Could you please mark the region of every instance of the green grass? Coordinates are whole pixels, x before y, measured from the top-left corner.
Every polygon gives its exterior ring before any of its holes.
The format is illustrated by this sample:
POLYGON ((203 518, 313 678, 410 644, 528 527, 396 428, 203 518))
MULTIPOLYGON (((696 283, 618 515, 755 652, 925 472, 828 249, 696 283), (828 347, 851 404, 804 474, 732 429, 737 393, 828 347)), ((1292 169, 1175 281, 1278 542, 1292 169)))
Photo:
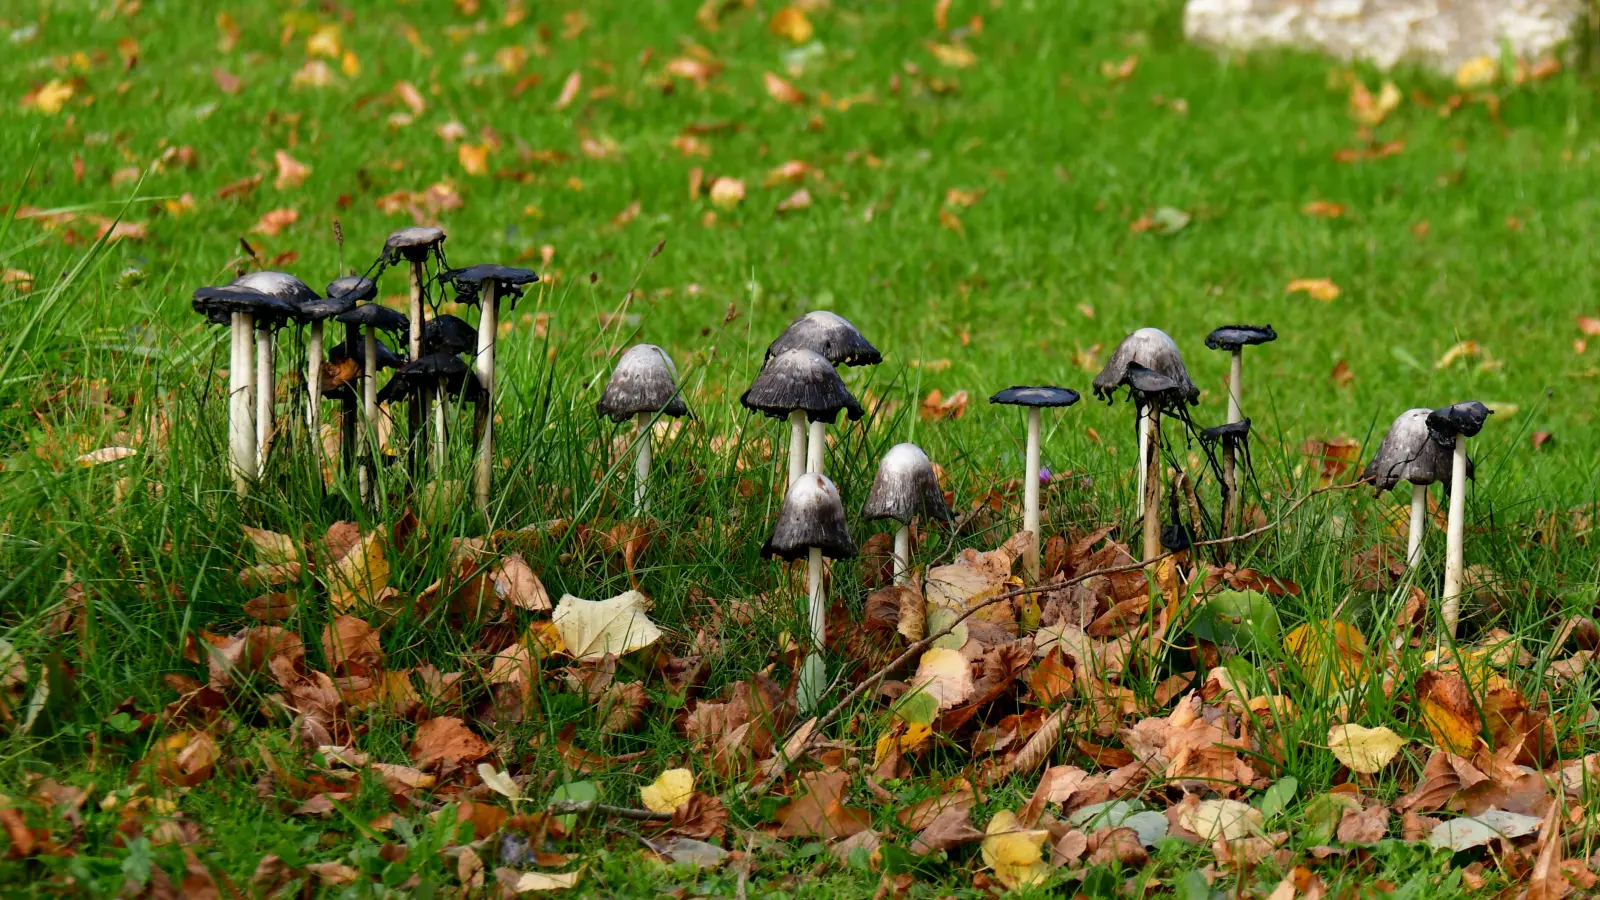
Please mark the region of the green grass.
MULTIPOLYGON (((241 503, 224 472, 223 336, 189 312, 190 290, 230 279, 244 240, 318 288, 340 272, 332 222, 345 232, 344 265, 363 268, 407 216, 384 213, 379 197, 449 183, 462 205, 439 215, 452 263, 521 262, 554 277, 519 305, 500 351, 504 392, 495 522, 511 529, 562 517, 605 528, 627 513, 627 438, 592 413, 613 349, 644 339, 670 349, 699 420, 656 448, 656 513, 667 526, 637 574, 676 653, 703 627, 717 639, 702 698, 770 664, 788 682, 779 634, 804 629, 797 591, 758 551, 773 514, 781 428, 736 406, 768 342, 793 315, 825 307, 851 318, 887 355, 883 367, 844 373, 852 389, 886 401, 868 426, 841 430, 827 466, 857 507, 884 448, 914 439, 942 464, 960 505, 1021 472, 1022 419, 981 401, 1010 383, 1055 382, 1083 390, 1116 343, 1133 327, 1159 325, 1177 338, 1204 393, 1196 420, 1222 420, 1226 358, 1203 349, 1204 333, 1230 321, 1271 322, 1283 337, 1245 360, 1259 478, 1269 513, 1315 481, 1302 441, 1348 435, 1369 452, 1401 409, 1477 397, 1499 408, 1479 441, 1467 558, 1503 578, 1510 603, 1470 606, 1467 635, 1502 626, 1539 659, 1508 674, 1532 696, 1559 649, 1546 646, 1560 616, 1593 607, 1596 575, 1584 537, 1540 518, 1596 499, 1596 348, 1576 353, 1577 316, 1597 313, 1591 263, 1600 226, 1593 82, 1570 71, 1440 115, 1450 84, 1416 71, 1393 73, 1407 100, 1367 137, 1349 117, 1345 66, 1288 52, 1224 58, 1182 44, 1178 3, 954 3, 951 24, 983 20, 964 40, 977 64, 949 70, 930 53, 932 5, 840 3, 812 14, 817 42, 801 49, 767 32, 771 6, 731 11, 709 32, 686 3, 535 4, 510 28, 496 2, 469 17, 445 2, 354 5, 340 31, 360 70, 323 88, 293 86, 312 28, 340 18, 312 4, 234 7, 238 43, 223 52, 214 10, 149 0, 131 16, 60 2, 6 15, 0 193, 33 208, 78 210, 80 219, 55 229, 17 218, 0 235, 0 267, 33 273, 32 293, 0 286, 0 574, 0 631, 52 688, 39 722, 0 741, 0 785, 20 799, 33 772, 94 789, 70 856, 0 862, 0 880, 35 891, 111 895, 155 864, 181 876, 181 849, 121 839, 100 798, 123 785, 167 725, 122 728, 175 699, 161 675, 206 672, 183 658, 186 637, 245 627, 241 523, 312 538, 340 519, 392 524, 400 503, 364 512, 348 479, 324 496, 296 435, 284 438, 263 489, 241 503), (731 211, 687 192, 692 169, 745 180, 749 195, 731 211), (468 143, 499 142, 484 176, 469 175, 436 127, 462 123, 468 143), (694 44, 724 67, 703 89, 662 72, 694 44), (933 389, 972 395, 963 419, 923 423, 916 402, 933 389), (145 239, 98 244, 85 212, 144 224, 145 239), (54 117, 14 104, 56 78, 75 91, 54 117), (705 598, 755 602, 766 614, 750 629, 713 617, 705 598), (1134 232, 1129 225, 1162 205, 1192 216, 1174 236, 1134 232), (313 170, 302 186, 276 190, 273 152, 282 148, 313 170), (427 107, 409 126, 390 125, 402 79, 419 87, 427 107), (1284 291, 1293 278, 1331 278, 1343 292, 1328 304, 1284 291), (115 444, 142 450, 117 466, 73 467, 77 454, 115 444), (779 73, 811 98, 799 109, 768 96, 762 73, 779 73), (793 158, 820 170, 800 183, 762 187, 768 171, 793 158), (1404 140, 1398 155, 1346 164, 1336 151, 1404 140), (275 237, 249 232, 265 212, 289 207, 300 217, 275 237), (671 141, 694 125, 710 155, 686 158, 671 141), (172 147, 192 147, 194 163, 143 170, 172 147), (815 204, 779 215, 775 204, 803 185, 815 204), (1465 339, 1482 353, 1440 368, 1434 362, 1465 339), (254 192, 219 200, 219 188, 265 172, 254 192), (1313 199, 1347 207, 1337 220, 1302 213, 1313 199), (497 68, 497 50, 527 50, 519 72, 497 68), (948 189, 984 192, 972 207, 948 206, 948 189), (564 110, 555 101, 574 70, 582 90, 564 110), (1121 81, 1101 71, 1136 54, 1138 67, 1121 81), (244 82, 236 96, 217 89, 218 67, 244 82), (124 71, 117 42, 137 41, 137 63, 124 71), (585 154, 584 138, 614 148, 605 159, 585 154), (1355 380, 1342 388, 1330 374, 1343 359, 1355 380), (195 208, 174 216, 166 204, 187 193, 195 208)), ((288 721, 260 710, 270 685, 247 685, 222 716, 224 758, 242 761, 176 798, 206 864, 243 886, 263 854, 384 870, 361 824, 391 807, 375 780, 329 820, 285 815, 283 792, 256 799, 260 745, 289 755, 288 721)), ((1376 541, 1389 501, 1350 492, 1315 501, 1245 559, 1305 588, 1279 608, 1288 625, 1344 613, 1379 648, 1393 632, 1389 597, 1354 591, 1343 561, 1376 541)), ((619 804, 688 750, 666 710, 682 699, 650 680, 651 712, 633 733, 603 735, 593 708, 552 681, 541 686, 541 712, 496 732, 504 764, 537 774, 561 767, 552 743, 570 725, 585 750, 647 756, 598 779, 619 804)), ((1051 487, 1048 530, 1131 521, 1133 426, 1128 408, 1088 402, 1046 419, 1045 465, 1086 475, 1051 487)), ((630 837, 592 828, 581 843, 591 894, 650 896, 673 887, 730 896, 734 870, 703 876, 640 865, 630 837)), ((485 622, 412 608, 384 628, 388 665, 462 671, 492 637, 485 622)), ((870 896, 878 879, 795 842, 757 858, 752 896, 870 896)), ((628 587, 628 575, 591 545, 568 539, 525 548, 550 593, 601 599, 628 587)), ((1283 741, 1303 799, 1330 786, 1336 766, 1321 746, 1337 711, 1307 682, 1282 686, 1302 711, 1283 741)), ((470 511, 456 510, 394 559, 393 586, 412 597, 444 571, 449 535, 482 531, 470 511)), ((1443 873, 1452 861, 1394 841, 1363 865, 1327 864, 1325 880, 1405 885, 1443 873)), ((351 723, 373 759, 404 763, 414 724, 375 714, 351 723)), ((311 667, 321 667, 325 595, 310 579, 292 588, 311 667)), ((1576 749, 1594 745, 1577 715, 1593 698, 1593 677, 1552 695, 1576 749)), ((966 856, 919 879, 914 895, 973 894, 966 856)), ((960 771, 967 751, 943 746, 917 762, 919 779, 895 789, 908 802, 927 793, 921 776, 960 771)), ((885 713, 866 703, 833 738, 871 748, 885 713)), ((1172 885, 1210 856, 1169 847, 1149 870, 1172 885)), ((421 851, 383 877, 453 880, 453 867, 421 851)), ((1361 721, 1426 738, 1421 722, 1376 703, 1361 721)), ((833 591, 859 613, 863 588, 855 566, 837 567, 833 591)), ((1129 676, 1137 695, 1190 662, 1171 657, 1129 676)), ((996 789, 972 818, 1025 801, 1032 780, 996 789)), ((1009 514, 954 545, 992 547, 1018 523, 1009 514)), ((1081 890, 1107 897, 1132 873, 1100 869, 1081 890)), ((731 804, 739 828, 762 824, 770 808, 731 804)), ((1404 655, 1397 679, 1409 685, 1430 643, 1404 655)), ((1213 885, 1276 883, 1273 865, 1213 885)), ((1442 535, 1420 582, 1435 592, 1442 535)), ((1458 886, 1414 883, 1412 896, 1446 896, 1458 886)), ((1372 790, 1388 799, 1402 790, 1393 771, 1372 790)), ((413 810, 418 847, 439 838, 413 810)), ((889 835, 892 812, 863 793, 889 835)), ((405 292, 395 271, 382 292, 405 292)))

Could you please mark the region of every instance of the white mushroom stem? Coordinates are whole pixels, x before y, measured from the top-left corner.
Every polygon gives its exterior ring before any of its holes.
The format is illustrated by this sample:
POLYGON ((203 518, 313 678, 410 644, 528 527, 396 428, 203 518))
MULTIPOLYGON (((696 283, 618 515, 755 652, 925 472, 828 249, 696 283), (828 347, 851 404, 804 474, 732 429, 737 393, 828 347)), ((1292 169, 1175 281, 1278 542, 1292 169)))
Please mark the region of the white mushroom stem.
POLYGON ((652 413, 642 412, 636 415, 636 430, 637 454, 635 462, 635 478, 634 501, 635 514, 641 518, 649 514, 649 504, 647 489, 652 457, 652 413))
POLYGON ((373 463, 376 451, 377 419, 377 342, 374 330, 369 326, 362 329, 363 349, 362 410, 359 445, 357 451, 359 459, 358 476, 361 495, 364 501, 372 499, 373 463))
POLYGON ((1467 460, 1464 436, 1457 435, 1452 459, 1451 492, 1448 516, 1446 564, 1442 608, 1442 615, 1451 638, 1455 637, 1458 623, 1464 571, 1464 522, 1465 516, 1467 460))
POLYGON ((1421 561, 1422 541, 1425 529, 1427 510, 1427 486, 1413 484, 1408 533, 1408 546, 1406 560, 1408 569, 1414 567, 1421 561))
POLYGON ((1138 452, 1137 481, 1136 494, 1142 507, 1143 502, 1146 492, 1146 477, 1149 464, 1149 436, 1150 432, 1149 411, 1147 407, 1137 407, 1138 452))
POLYGON ((788 487, 792 487, 806 471, 806 452, 807 434, 805 413, 800 410, 794 410, 789 415, 790 430, 788 487))
POLYGON ((436 383, 434 404, 431 412, 433 427, 432 450, 435 473, 443 473, 447 452, 446 409, 447 386, 444 378, 439 378, 436 383))
MULTIPOLYGON (((1238 484, 1235 440, 1230 439, 1223 442, 1223 479, 1227 494, 1223 512, 1223 536, 1231 536, 1241 505, 1241 499, 1238 484)), ((1242 348, 1234 348, 1231 353, 1231 369, 1228 384, 1228 406, 1227 421, 1229 425, 1242 422, 1242 348)))
POLYGON ((475 455, 474 482, 475 499, 480 511, 487 512, 492 484, 493 456, 494 398, 496 366, 495 354, 497 331, 497 282, 490 280, 485 286, 481 304, 480 320, 477 331, 477 349, 474 366, 480 389, 478 402, 482 411, 480 418, 482 423, 475 455))
POLYGON ((255 435, 253 416, 254 382, 252 346, 253 315, 234 311, 231 315, 231 349, 229 387, 229 463, 236 490, 239 494, 246 494, 257 473, 255 435))
POLYGON ((1161 537, 1160 502, 1162 494, 1161 462, 1159 449, 1160 439, 1160 412, 1157 406, 1151 404, 1146 407, 1146 416, 1148 440, 1143 444, 1146 450, 1144 476, 1145 492, 1143 496, 1143 561, 1151 561, 1162 554, 1161 537))
POLYGON ((824 455, 826 444, 826 422, 812 421, 809 425, 809 434, 807 442, 806 467, 806 474, 822 474, 824 455))
POLYGON ((273 335, 269 327, 258 326, 255 333, 255 448, 258 472, 265 467, 268 445, 273 427, 273 409, 275 382, 275 368, 273 358, 273 335))
POLYGON ((910 529, 909 524, 901 524, 895 533, 893 557, 893 576, 895 585, 904 585, 908 579, 910 554, 910 529))
MULTIPOLYGON (((411 276, 409 312, 408 358, 411 362, 420 359, 422 354, 424 319, 423 289, 426 275, 424 260, 411 261, 411 276)), ((413 393, 409 404, 408 427, 410 432, 412 460, 415 474, 420 475, 422 450, 420 442, 424 424, 428 418, 428 403, 426 390, 418 390, 413 393)))
POLYGON ((1040 486, 1041 410, 1036 407, 1029 407, 1028 414, 1024 492, 1024 529, 1030 536, 1024 555, 1024 559, 1029 583, 1038 582, 1040 567, 1040 551, 1042 539, 1040 527, 1040 486))
POLYGON ((823 579, 823 561, 821 548, 810 548, 807 573, 808 585, 808 614, 811 644, 811 649, 802 667, 799 689, 799 705, 803 713, 815 710, 820 702, 825 685, 825 668, 822 658, 822 652, 825 646, 825 601, 823 579))
POLYGON ((321 319, 310 323, 307 347, 307 367, 306 374, 307 396, 307 428, 315 452, 320 459, 321 453, 321 419, 320 412, 322 392, 321 371, 324 355, 324 323, 321 319))

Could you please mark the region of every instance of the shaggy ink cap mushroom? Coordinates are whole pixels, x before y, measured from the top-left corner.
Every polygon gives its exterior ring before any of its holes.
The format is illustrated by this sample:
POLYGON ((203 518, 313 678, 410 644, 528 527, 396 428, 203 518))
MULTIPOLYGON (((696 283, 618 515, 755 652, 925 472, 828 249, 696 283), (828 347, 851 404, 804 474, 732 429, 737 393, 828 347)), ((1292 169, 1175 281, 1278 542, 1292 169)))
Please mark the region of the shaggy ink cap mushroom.
POLYGON ((789 350, 767 361, 754 383, 740 398, 741 405, 775 418, 785 418, 793 411, 802 410, 812 422, 835 423, 840 410, 845 410, 853 421, 864 416, 864 410, 848 390, 834 368, 825 357, 811 350, 797 348, 789 350))
POLYGON ((478 381, 471 374, 471 370, 457 355, 446 353, 431 353, 423 356, 396 369, 393 377, 378 394, 379 403, 391 402, 418 392, 431 393, 442 386, 447 394, 469 396, 473 393, 478 381))
POLYGON ((832 312, 819 310, 808 313, 794 320, 766 350, 766 359, 770 360, 792 349, 807 349, 819 354, 832 364, 849 366, 876 365, 882 362, 882 355, 859 331, 851 322, 832 312))
MULTIPOLYGON (((398 369, 406 364, 406 359, 392 350, 382 341, 374 341, 376 351, 375 358, 375 369, 398 369)), ((350 358, 354 360, 361 365, 365 364, 364 341, 354 341, 350 349, 350 358)))
POLYGON ((335 316, 335 321, 349 325, 354 325, 397 334, 405 332, 409 329, 409 319, 406 315, 381 304, 366 303, 335 316))
POLYGON ((410 226, 391 233, 385 241, 382 261, 387 264, 393 263, 402 259, 413 262, 423 261, 430 252, 441 246, 446 237, 444 230, 434 226, 410 226))
POLYGON ((1123 381, 1138 405, 1181 406, 1188 397, 1183 388, 1177 381, 1161 373, 1137 363, 1129 363, 1123 381))
POLYGON ((458 301, 475 305, 479 303, 483 285, 491 281, 497 285, 496 295, 498 299, 511 298, 513 308, 516 300, 523 296, 523 287, 539 280, 538 274, 528 269, 492 264, 478 264, 467 268, 452 270, 441 276, 455 286, 458 301))
POLYGON ((1204 429, 1200 433, 1199 437, 1203 443, 1210 444, 1221 443, 1225 445, 1232 444, 1236 446, 1243 443, 1249 436, 1251 428, 1251 421, 1248 417, 1238 422, 1223 424, 1204 429))
POLYGON ((1369 481, 1380 491, 1392 490, 1402 480, 1414 485, 1425 486, 1449 479, 1451 466, 1450 454, 1430 437, 1428 420, 1433 411, 1426 408, 1414 408, 1404 412, 1395 419, 1363 473, 1363 478, 1369 481))
POLYGON ((228 325, 231 321, 231 313, 238 312, 254 314, 263 307, 281 312, 290 306, 284 301, 249 288, 230 285, 200 287, 192 294, 192 307, 195 312, 207 316, 209 324, 228 325))
POLYGON ((1014 386, 995 393, 988 399, 991 404, 1047 408, 1060 408, 1069 407, 1079 401, 1081 395, 1075 390, 1054 386, 1014 386))
POLYGON ((476 352, 478 331, 464 320, 454 315, 443 314, 427 320, 423 328, 423 350, 424 354, 441 353, 457 354, 476 352))
POLYGON ((900 443, 891 448, 881 461, 874 482, 862 511, 862 517, 868 520, 889 518, 906 525, 918 514, 940 521, 950 521, 954 516, 946 503, 931 461, 922 449, 911 443, 900 443))
POLYGON ((1227 325, 1218 328, 1209 333, 1205 339, 1205 343, 1208 349, 1234 351, 1243 347, 1268 343, 1277 340, 1277 334, 1271 325, 1227 325))
POLYGON ((675 417, 688 416, 690 412, 677 386, 675 365, 668 354, 659 346, 652 344, 638 344, 630 348, 621 355, 596 406, 597 413, 621 423, 640 413, 660 413, 675 417))
POLYGON ((305 303, 321 299, 313 289, 300 279, 288 273, 268 270, 249 273, 236 278, 231 285, 249 288, 284 300, 297 307, 305 303))
POLYGON ((1192 404, 1198 401, 1199 391, 1190 378, 1178 347, 1171 337, 1159 329, 1148 327, 1136 330, 1120 343, 1102 371, 1093 381, 1093 389, 1097 396, 1109 402, 1118 387, 1127 384, 1137 392, 1149 393, 1157 385, 1146 376, 1140 375, 1134 367, 1139 367, 1164 377, 1171 382, 1171 386, 1161 388, 1175 398, 1192 404), (1137 376, 1142 379, 1142 388, 1131 383, 1130 378, 1137 376))
POLYGON ((335 279, 328 284, 325 294, 330 298, 335 297, 345 298, 357 303, 374 301, 377 295, 377 286, 371 279, 358 275, 349 275, 335 279))
POLYGON ((819 548, 824 556, 836 560, 854 557, 857 551, 848 531, 843 505, 838 489, 830 479, 818 473, 808 473, 801 477, 788 491, 777 517, 773 533, 761 550, 762 555, 792 560, 807 557, 811 548, 819 548))
POLYGON ((1460 402, 1434 410, 1426 417, 1426 426, 1434 440, 1447 449, 1453 448, 1457 437, 1471 438, 1479 433, 1492 411, 1478 400, 1460 402))

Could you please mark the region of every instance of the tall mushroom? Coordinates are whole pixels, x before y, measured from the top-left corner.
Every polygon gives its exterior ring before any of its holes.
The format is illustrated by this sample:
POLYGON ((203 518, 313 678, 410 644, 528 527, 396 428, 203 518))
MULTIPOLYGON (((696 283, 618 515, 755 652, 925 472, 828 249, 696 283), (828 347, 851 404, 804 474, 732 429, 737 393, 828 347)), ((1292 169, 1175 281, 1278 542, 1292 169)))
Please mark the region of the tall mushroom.
POLYGON ((1481 430, 1492 411, 1479 401, 1465 401, 1433 410, 1427 417, 1426 422, 1431 438, 1443 448, 1450 450, 1452 454, 1449 509, 1448 514, 1446 567, 1441 612, 1451 637, 1456 637, 1464 570, 1465 485, 1469 470, 1469 462, 1465 448, 1466 439, 1476 436, 1481 430))
MULTIPOLYGON (((809 349, 794 348, 768 359, 761 372, 739 401, 747 408, 777 418, 788 418, 791 423, 808 419, 812 424, 812 452, 805 468, 821 468, 822 427, 836 421, 839 410, 846 410, 851 419, 860 419, 865 412, 848 390, 834 368, 825 357, 809 349)), ((790 460, 790 477, 795 478, 795 439, 803 435, 803 427, 792 432, 790 460)))
POLYGON ((918 515, 941 521, 949 521, 954 517, 945 500, 931 461, 922 449, 911 443, 900 443, 891 448, 881 461, 873 484, 861 515, 866 520, 891 519, 898 523, 894 541, 893 571, 895 584, 904 584, 907 579, 910 565, 910 523, 918 515))
POLYGON ((1067 408, 1079 401, 1080 395, 1074 390, 1055 386, 1012 386, 989 397, 990 404, 1022 406, 1028 409, 1024 487, 1024 531, 1032 535, 1024 556, 1029 582, 1036 582, 1039 576, 1042 539, 1040 516, 1041 463, 1041 408, 1067 408))
POLYGON ((471 370, 457 355, 446 352, 436 352, 408 362, 395 370, 394 376, 378 397, 380 403, 387 403, 419 393, 429 393, 439 404, 438 415, 434 421, 435 432, 433 436, 435 474, 442 472, 447 459, 443 451, 446 445, 445 424, 448 414, 446 399, 454 395, 463 400, 471 398, 477 393, 476 379, 471 376, 471 370))
POLYGON ((1137 330, 1123 340, 1093 384, 1095 394, 1110 403, 1118 386, 1127 385, 1136 407, 1139 441, 1138 493, 1145 516, 1143 557, 1147 560, 1160 555, 1159 505, 1161 500, 1160 419, 1162 411, 1181 412, 1186 404, 1197 403, 1199 392, 1190 379, 1176 343, 1160 329, 1145 327, 1137 330))
POLYGON ((1423 536, 1425 532, 1428 486, 1449 477, 1449 453, 1430 437, 1427 419, 1433 410, 1425 408, 1414 408, 1404 412, 1394 420, 1371 461, 1363 472, 1363 479, 1371 482, 1379 492, 1391 490, 1402 480, 1411 484, 1411 496, 1406 561, 1407 567, 1414 567, 1420 562, 1423 536))
MULTIPOLYGON (((1277 340, 1277 335, 1271 325, 1228 325, 1213 330, 1205 339, 1206 346, 1213 350, 1225 350, 1230 353, 1231 365, 1228 383, 1228 399, 1227 424, 1231 425, 1246 421, 1242 412, 1243 387, 1242 378, 1242 352, 1244 347, 1267 343, 1277 340)), ((1223 480, 1225 495, 1222 528, 1223 536, 1229 536, 1239 524, 1242 495, 1238 485, 1236 454, 1242 437, 1233 434, 1232 439, 1223 439, 1223 480)), ((1246 425, 1245 438, 1249 434, 1246 425)))
POLYGON ((325 336, 325 320, 347 312, 359 303, 372 300, 376 294, 376 287, 371 280, 358 276, 343 276, 329 283, 324 298, 300 304, 297 320, 308 324, 306 373, 305 377, 307 394, 306 426, 314 447, 320 447, 321 436, 321 406, 323 391, 322 367, 326 359, 325 336))
POLYGON ((620 423, 633 417, 637 422, 634 507, 636 515, 647 516, 649 511, 647 488, 652 456, 651 423, 656 413, 677 417, 690 415, 676 382, 676 367, 667 352, 655 344, 640 344, 631 347, 621 355, 596 407, 598 413, 620 423))
POLYGON ((257 435, 255 421, 256 381, 254 371, 255 355, 252 344, 256 316, 285 315, 293 310, 293 305, 245 286, 202 287, 193 294, 193 309, 207 316, 209 322, 230 325, 231 347, 229 371, 229 463, 236 491, 245 494, 259 475, 257 435))
POLYGON ((370 500, 371 472, 368 462, 372 459, 377 438, 377 411, 378 405, 376 375, 380 362, 380 345, 375 332, 382 330, 398 334, 407 331, 411 325, 408 317, 383 305, 369 302, 357 306, 335 317, 338 322, 361 331, 360 354, 352 353, 362 362, 362 427, 358 456, 359 486, 363 500, 370 500))
MULTIPOLYGON (((767 348, 764 364, 790 350, 799 349, 809 350, 823 357, 832 365, 860 366, 881 364, 882 355, 849 321, 832 312, 819 310, 807 313, 795 319, 767 348)), ((821 472, 825 441, 824 424, 813 418, 808 436, 804 416, 797 410, 790 414, 789 485, 793 484, 803 472, 821 472)))
POLYGON ((255 318, 255 359, 256 419, 255 423, 258 467, 264 467, 269 444, 274 427, 275 377, 274 338, 276 330, 299 315, 299 306, 322 299, 307 285, 295 276, 280 271, 259 271, 246 274, 234 280, 231 285, 251 289, 288 303, 288 309, 259 312, 255 318))
POLYGON ((792 560, 807 556, 808 616, 811 649, 801 669, 798 696, 802 714, 816 710, 826 685, 826 674, 822 656, 826 639, 826 600, 823 573, 823 558, 846 559, 855 556, 857 551, 849 533, 840 493, 832 481, 820 473, 805 473, 788 491, 777 518, 772 535, 762 548, 762 555, 792 560))
POLYGON ((531 270, 494 264, 481 264, 446 273, 446 277, 455 284, 459 301, 480 305, 480 319, 477 329, 477 353, 474 366, 479 384, 474 430, 476 446, 474 474, 474 494, 480 510, 487 511, 492 480, 495 379, 495 348, 498 325, 498 302, 509 296, 514 307, 526 285, 537 282, 540 277, 531 270))
MULTIPOLYGON (((427 281, 426 263, 430 255, 443 259, 442 245, 447 237, 442 229, 434 226, 411 226, 392 232, 386 239, 381 261, 385 266, 402 260, 408 262, 410 278, 409 315, 409 332, 405 356, 414 361, 423 355, 422 334, 426 321, 425 297, 427 281)), ((421 435, 428 413, 426 391, 411 396, 407 425, 412 456, 413 474, 420 477, 422 456, 421 435)))

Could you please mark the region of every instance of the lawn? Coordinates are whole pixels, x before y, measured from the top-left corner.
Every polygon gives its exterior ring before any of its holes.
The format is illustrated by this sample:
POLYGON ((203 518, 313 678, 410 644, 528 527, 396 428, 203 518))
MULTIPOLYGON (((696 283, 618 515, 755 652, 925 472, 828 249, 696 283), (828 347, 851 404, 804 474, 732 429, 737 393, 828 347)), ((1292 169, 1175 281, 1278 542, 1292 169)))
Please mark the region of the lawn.
MULTIPOLYGON (((303 889, 332 896, 457 890, 498 870, 577 876, 574 892, 594 896, 979 896, 1025 878, 968 835, 919 856, 901 811, 930 797, 961 797, 978 832, 1062 779, 1085 777, 1004 838, 1043 844, 1045 892, 1110 896, 1152 879, 1178 897, 1385 889, 1416 898, 1513 887, 1568 857, 1567 880, 1585 888, 1592 819, 1584 790, 1542 783, 1595 750, 1593 501, 1600 314, 1591 268, 1600 221, 1594 82, 1578 49, 1562 65, 1504 60, 1489 83, 1466 88, 1419 70, 1380 73, 1292 52, 1223 57, 1182 43, 1180 3, 998 1, 902 4, 617 3, 190 4, 122 0, 5 10, 0 255, 0 634, 15 650, 1 687, 2 880, 16 893, 161 896, 303 889), (783 773, 755 774, 803 720, 791 707, 805 594, 803 573, 759 556, 782 498, 785 428, 738 406, 770 342, 794 316, 822 308, 848 317, 884 353, 883 365, 840 370, 870 415, 834 433, 826 470, 840 484, 857 545, 886 529, 855 517, 887 447, 914 440, 939 464, 963 527, 926 535, 917 562, 972 570, 958 550, 993 551, 1020 527, 1024 416, 983 401, 1009 384, 1064 384, 1086 399, 1044 416, 1045 526, 1059 578, 1084 578, 1138 545, 1132 409, 1094 401, 1088 384, 1129 331, 1156 325, 1176 338, 1200 392, 1197 425, 1223 422, 1228 358, 1202 342, 1223 323, 1272 323, 1281 338, 1246 353, 1245 413, 1253 419, 1252 541, 1178 556, 1177 564, 1045 594, 1045 626, 1087 602, 1100 629, 1011 673, 983 709, 919 737, 914 715, 871 688, 852 698, 783 773), (293 271, 314 288, 371 264, 391 230, 422 222, 444 226, 451 265, 499 262, 540 272, 500 339, 499 455, 490 529, 468 503, 423 505, 396 464, 369 508, 346 471, 325 485, 295 417, 298 381, 281 365, 273 464, 246 499, 233 494, 226 466, 226 335, 191 312, 191 291, 261 267, 293 271), (1353 480, 1397 413, 1473 398, 1490 405, 1466 512, 1470 594, 1457 644, 1435 614, 1446 539, 1432 526, 1418 570, 1378 564, 1405 541, 1401 496, 1314 488, 1353 480), (659 429, 649 523, 630 519, 633 434, 593 412, 617 352, 645 340, 671 353, 695 421, 659 429), (516 553, 548 595, 602 600, 637 586, 665 634, 649 649, 596 665, 554 650, 550 614, 506 570, 516 553), (641 789, 673 767, 693 771, 698 805, 723 807, 725 826, 544 815, 553 794, 638 809, 641 789), (1225 553, 1282 623, 1267 641, 1192 636, 1225 553), (1453 853, 1428 847, 1431 822, 1492 807, 1540 819, 1542 832, 1453 853), (1183 718, 1194 705, 1251 777, 1126 769, 1150 744, 1217 757, 1183 718), (1168 815, 1172 834, 1151 845, 1071 813, 1117 795, 1168 815), (1331 725, 1389 727, 1404 744, 1370 774, 1329 751, 1331 725), (748 707, 777 690, 748 761, 716 754, 718 703, 748 707), (334 559, 361 534, 385 553, 387 592, 339 590, 334 559), (1249 803, 1262 833, 1215 844, 1196 838, 1195 802, 1249 803), (1055 712, 1064 734, 1035 769, 1005 770, 1055 712), (734 852, 702 871, 664 859, 698 852, 689 835, 734 852), (366 655, 353 659, 324 629, 360 618, 366 655), (470 730, 442 753, 418 735, 446 718, 470 730), (881 845, 832 854, 858 814, 881 845), (1435 804, 1406 801, 1452 765, 1458 783, 1435 804), (479 761, 515 779, 517 801, 483 784, 479 761), (907 745, 902 762, 874 758, 885 734, 907 745), (1047 690, 1049 666, 1071 668, 1074 688, 1047 690), (465 559, 452 538, 484 539, 465 559)), ((872 603, 876 563, 832 566, 829 659, 836 701, 911 645, 872 603)), ((1174 436, 1173 459, 1197 476, 1208 523, 1220 505, 1198 445, 1174 436)), ((1010 636, 1044 646, 1035 604, 1008 597, 1010 636)), ((1009 650, 970 639, 979 681, 1009 650)), ((388 270, 380 298, 404 306, 404 273, 388 270)), ((456 441, 445 476, 465 477, 471 450, 456 441)), ((912 681, 917 655, 888 681, 912 681)))

